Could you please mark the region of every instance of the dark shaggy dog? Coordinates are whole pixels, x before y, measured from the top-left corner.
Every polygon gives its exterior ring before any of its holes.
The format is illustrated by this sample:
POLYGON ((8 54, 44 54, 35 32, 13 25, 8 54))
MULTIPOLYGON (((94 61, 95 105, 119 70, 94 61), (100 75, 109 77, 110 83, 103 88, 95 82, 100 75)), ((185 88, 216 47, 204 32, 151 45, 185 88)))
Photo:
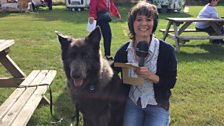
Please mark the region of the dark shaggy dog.
POLYGON ((101 36, 100 29, 97 27, 89 36, 84 39, 76 39, 57 33, 61 45, 62 53, 62 58, 68 86, 71 92, 72 99, 76 106, 76 110, 80 110, 83 115, 84 122, 84 126, 122 126, 123 113, 126 97, 125 93, 122 88, 124 88, 118 75, 114 73, 108 62, 102 58, 100 51, 100 42, 101 36))

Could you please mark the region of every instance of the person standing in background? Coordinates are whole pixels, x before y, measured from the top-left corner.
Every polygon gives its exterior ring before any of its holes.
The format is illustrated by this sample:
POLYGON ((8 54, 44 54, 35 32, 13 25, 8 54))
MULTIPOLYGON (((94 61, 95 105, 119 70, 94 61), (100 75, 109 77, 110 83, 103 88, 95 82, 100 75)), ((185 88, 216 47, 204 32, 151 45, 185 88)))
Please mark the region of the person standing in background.
POLYGON ((98 13, 104 11, 109 11, 110 16, 111 15, 113 15, 118 19, 116 20, 120 20, 121 18, 121 16, 118 10, 112 0, 90 0, 89 12, 89 16, 88 20, 91 25, 95 19, 96 21, 97 19, 97 24, 101 29, 102 34, 104 39, 104 54, 106 59, 109 60, 113 60, 113 57, 111 55, 111 49, 110 51, 111 45, 112 35, 110 25, 108 20, 98 20, 97 12, 98 13))
POLYGON ((52 0, 47 0, 47 4, 49 12, 50 11, 52 11, 52 0))

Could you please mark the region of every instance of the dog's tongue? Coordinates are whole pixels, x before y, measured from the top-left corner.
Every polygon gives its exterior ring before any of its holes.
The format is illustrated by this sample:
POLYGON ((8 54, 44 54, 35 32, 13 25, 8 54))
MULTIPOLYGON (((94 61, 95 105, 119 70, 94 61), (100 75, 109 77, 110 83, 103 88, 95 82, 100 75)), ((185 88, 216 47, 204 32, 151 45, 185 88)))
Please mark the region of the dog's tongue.
POLYGON ((77 80, 74 80, 74 84, 77 88, 78 87, 82 86, 83 82, 83 80, 81 79, 77 80))

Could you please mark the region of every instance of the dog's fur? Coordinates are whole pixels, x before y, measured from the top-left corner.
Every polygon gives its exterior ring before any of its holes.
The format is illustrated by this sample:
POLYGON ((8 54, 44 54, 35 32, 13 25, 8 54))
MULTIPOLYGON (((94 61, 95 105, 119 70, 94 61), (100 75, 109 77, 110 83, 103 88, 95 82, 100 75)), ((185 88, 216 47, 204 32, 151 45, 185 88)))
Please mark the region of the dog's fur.
POLYGON ((61 45, 62 53, 62 57, 64 68, 65 73, 67 78, 67 83, 70 90, 73 101, 83 115, 84 122, 84 126, 122 126, 122 122, 125 102, 126 98, 125 92, 123 91, 124 87, 122 86, 121 81, 118 75, 114 73, 108 62, 102 58, 100 51, 100 42, 101 36, 100 29, 98 26, 94 31, 89 34, 89 36, 84 39, 75 39, 68 36, 65 36, 60 33, 57 33, 61 45))

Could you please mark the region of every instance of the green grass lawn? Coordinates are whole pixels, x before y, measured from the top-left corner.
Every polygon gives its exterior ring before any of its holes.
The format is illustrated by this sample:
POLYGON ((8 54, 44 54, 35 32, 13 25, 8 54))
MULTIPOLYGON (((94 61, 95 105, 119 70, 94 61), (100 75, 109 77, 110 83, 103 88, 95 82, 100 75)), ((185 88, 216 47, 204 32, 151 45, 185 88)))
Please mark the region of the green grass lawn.
MULTIPOLYGON (((54 113, 58 118, 62 117, 64 120, 58 125, 69 126, 71 113, 74 111, 74 107, 71 101, 65 82, 65 76, 63 71, 60 53, 61 53, 60 46, 54 31, 56 30, 68 35, 78 38, 82 38, 88 34, 86 29, 87 23, 88 11, 76 12, 67 11, 64 6, 53 6, 53 11, 49 12, 46 8, 41 8, 38 12, 22 13, 0 13, 0 39, 14 39, 16 43, 11 48, 9 55, 27 75, 33 70, 38 69, 53 69, 57 70, 57 75, 51 87, 53 91, 54 113)), ((171 98, 171 106, 170 110, 171 114, 171 126, 224 126, 224 108, 223 110, 224 97, 224 45, 211 45, 208 40, 191 41, 182 46, 181 47, 181 52, 176 54, 178 62, 178 79, 171 98)), ((112 54, 114 55, 119 46, 129 40, 128 36, 127 19, 127 13, 131 6, 118 6, 122 16, 122 20, 118 22, 115 21, 111 22, 112 36, 112 54)), ((43 126, 48 125, 54 125, 49 122, 54 121, 51 117, 50 113, 49 106, 45 104, 40 104, 30 120, 28 125, 32 126, 37 125, 43 126)), ((190 13, 175 13, 159 14, 159 24, 156 32, 156 38, 162 38, 162 34, 158 30, 161 28, 166 28, 167 22, 166 17, 196 17, 202 6, 190 6, 190 13)), ((0 105, 4 102, 14 89, 7 89, 0 88, 0 105)), ((0 64, 0 77, 9 76, 5 69, 0 64)), ((223 6, 217 6, 218 11, 222 17, 224 10, 223 6)), ((166 40, 174 46, 174 41, 170 39, 166 40)))

